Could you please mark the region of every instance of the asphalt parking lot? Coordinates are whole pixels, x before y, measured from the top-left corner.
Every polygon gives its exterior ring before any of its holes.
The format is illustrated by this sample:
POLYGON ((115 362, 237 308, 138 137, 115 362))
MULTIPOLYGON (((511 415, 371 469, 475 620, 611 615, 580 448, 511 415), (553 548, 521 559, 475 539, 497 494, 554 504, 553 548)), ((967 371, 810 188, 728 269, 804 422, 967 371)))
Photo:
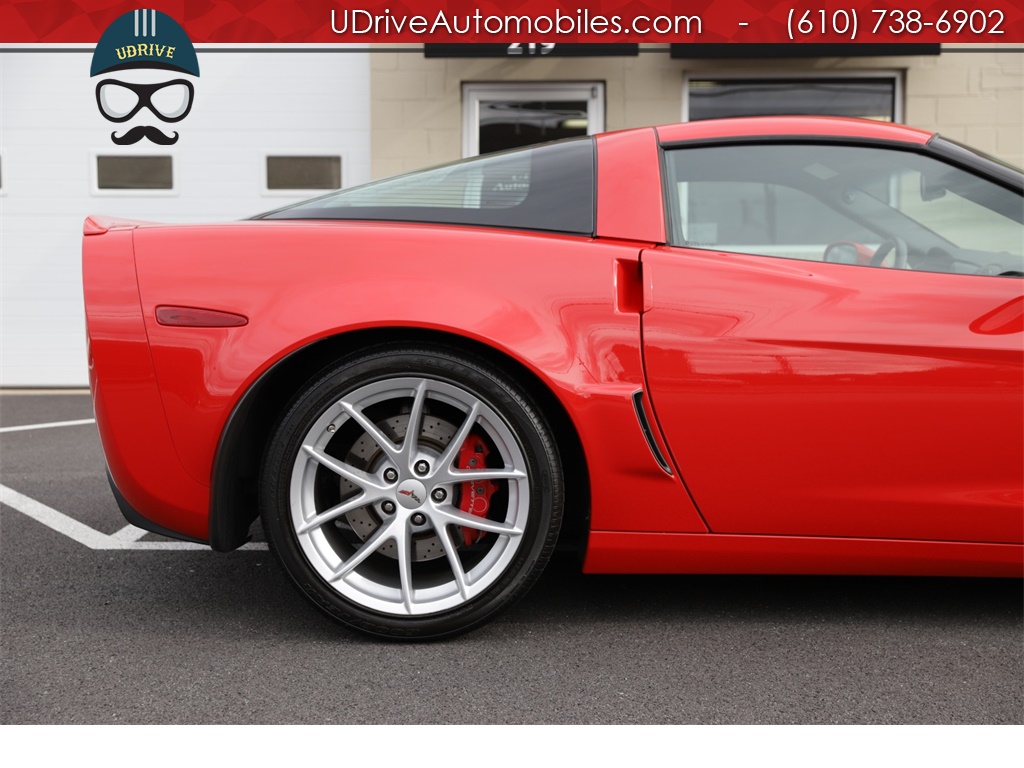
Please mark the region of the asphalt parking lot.
POLYGON ((1019 580, 744 577, 642 577, 582 576, 572 558, 557 559, 531 594, 491 625, 453 641, 425 644, 389 644, 356 636, 322 616, 296 592, 262 545, 229 554, 176 546, 126 527, 107 486, 99 440, 93 423, 15 430, 19 427, 91 419, 89 396, 0 394, 0 615, 2 663, 0 719, 4 724, 55 723, 1022 723, 1024 717, 1024 588, 1019 580))

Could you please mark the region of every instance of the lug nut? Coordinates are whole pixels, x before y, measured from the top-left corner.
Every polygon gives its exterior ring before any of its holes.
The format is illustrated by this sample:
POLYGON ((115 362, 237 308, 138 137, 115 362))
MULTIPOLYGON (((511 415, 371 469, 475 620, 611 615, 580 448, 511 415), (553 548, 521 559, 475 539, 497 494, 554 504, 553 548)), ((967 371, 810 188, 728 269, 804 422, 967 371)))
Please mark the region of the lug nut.
POLYGON ((382 510, 387 514, 391 514, 395 512, 396 506, 393 501, 388 500, 383 502, 382 506, 382 510))
POLYGON ((426 517, 424 514, 417 512, 411 516, 411 520, 413 525, 420 526, 426 524, 426 517))
POLYGON ((446 491, 442 488, 435 488, 431 495, 432 499, 436 502, 443 502, 446 497, 446 491))
POLYGON ((429 465, 425 460, 420 460, 415 463, 414 467, 414 471, 419 475, 424 475, 428 473, 429 469, 429 465))
POLYGON ((384 472, 384 478, 386 482, 393 483, 398 480, 398 472, 393 468, 387 468, 384 472))

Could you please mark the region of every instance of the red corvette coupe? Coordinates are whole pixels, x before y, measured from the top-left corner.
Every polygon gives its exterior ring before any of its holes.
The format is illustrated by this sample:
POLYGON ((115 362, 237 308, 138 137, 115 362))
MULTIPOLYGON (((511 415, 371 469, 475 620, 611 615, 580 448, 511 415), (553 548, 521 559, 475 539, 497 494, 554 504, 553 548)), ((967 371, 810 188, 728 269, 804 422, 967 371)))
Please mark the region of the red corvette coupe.
POLYGON ((91 388, 114 495, 127 520, 151 531, 231 551, 246 541, 257 515, 285 571, 308 598, 341 623, 378 636, 416 638, 450 636, 484 623, 532 586, 558 542, 581 550, 585 572, 602 573, 922 574, 1020 576, 1024 559, 1024 179, 1022 172, 931 133, 891 124, 831 118, 755 118, 629 130, 481 157, 329 194, 241 222, 178 227, 98 218, 86 220, 83 253, 91 388))

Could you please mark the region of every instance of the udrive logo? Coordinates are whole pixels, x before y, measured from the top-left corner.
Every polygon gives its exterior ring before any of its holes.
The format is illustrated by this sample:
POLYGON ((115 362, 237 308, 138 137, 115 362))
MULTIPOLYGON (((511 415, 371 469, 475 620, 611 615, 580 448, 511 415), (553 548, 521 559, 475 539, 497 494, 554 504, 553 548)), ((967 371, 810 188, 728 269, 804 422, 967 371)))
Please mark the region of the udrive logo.
POLYGON ((105 30, 94 51, 90 72, 92 78, 117 72, 117 77, 107 77, 96 82, 95 91, 98 108, 104 118, 115 123, 132 123, 124 133, 111 132, 111 140, 117 145, 130 145, 145 139, 158 144, 169 145, 178 142, 179 132, 166 133, 152 123, 154 118, 165 123, 177 123, 186 118, 192 108, 195 90, 194 79, 199 77, 199 65, 194 47, 184 30, 173 18, 157 10, 141 9, 121 15, 105 30), (169 79, 171 72, 179 75, 169 79))

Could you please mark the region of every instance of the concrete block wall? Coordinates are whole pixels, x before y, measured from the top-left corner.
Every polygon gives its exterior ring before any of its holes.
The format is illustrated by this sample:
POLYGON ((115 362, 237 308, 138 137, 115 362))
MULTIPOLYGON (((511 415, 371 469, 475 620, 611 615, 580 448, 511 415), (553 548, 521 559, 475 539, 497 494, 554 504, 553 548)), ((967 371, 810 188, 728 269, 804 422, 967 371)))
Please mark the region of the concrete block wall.
POLYGON ((906 72, 907 122, 938 131, 948 138, 966 143, 1020 167, 1024 162, 1024 53, 958 50, 956 46, 946 46, 941 56, 926 59, 906 72))
POLYGON ((420 51, 371 53, 371 173, 375 179, 460 158, 462 143, 462 83, 602 80, 606 85, 606 126, 608 130, 676 122, 681 119, 684 75, 767 73, 794 75, 804 72, 899 72, 903 80, 903 121, 969 144, 1019 166, 1024 164, 1024 103, 1024 52, 959 50, 957 46, 945 46, 940 56, 872 57, 815 59, 707 60, 671 59, 663 46, 657 51, 642 51, 637 57, 493 59, 426 59, 420 51))

